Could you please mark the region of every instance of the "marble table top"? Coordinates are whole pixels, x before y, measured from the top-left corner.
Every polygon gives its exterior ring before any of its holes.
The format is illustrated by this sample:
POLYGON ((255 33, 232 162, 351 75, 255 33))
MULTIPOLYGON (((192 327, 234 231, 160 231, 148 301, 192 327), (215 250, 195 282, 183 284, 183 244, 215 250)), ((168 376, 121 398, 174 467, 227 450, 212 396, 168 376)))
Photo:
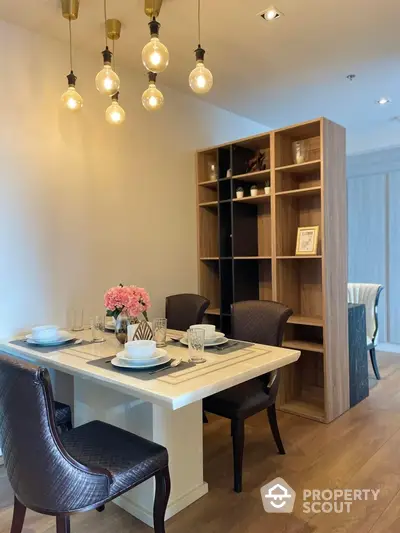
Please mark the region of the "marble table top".
MULTIPOLYGON (((92 365, 87 362, 108 357, 112 358, 122 348, 113 334, 105 334, 106 342, 62 347, 57 351, 50 353, 40 353, 31 345, 18 346, 7 342, 0 344, 0 351, 71 375, 91 380, 129 395, 170 409, 175 410, 200 400, 215 393, 294 362, 300 358, 300 351, 255 344, 228 354, 213 354, 205 352, 206 362, 195 366, 178 368, 172 373, 161 373, 153 375, 154 379, 144 380, 131 372, 115 372, 110 364, 110 370, 92 365)), ((188 349, 178 343, 166 347, 170 357, 188 359, 188 349)), ((78 336, 86 341, 91 339, 91 331, 83 331, 78 336)))

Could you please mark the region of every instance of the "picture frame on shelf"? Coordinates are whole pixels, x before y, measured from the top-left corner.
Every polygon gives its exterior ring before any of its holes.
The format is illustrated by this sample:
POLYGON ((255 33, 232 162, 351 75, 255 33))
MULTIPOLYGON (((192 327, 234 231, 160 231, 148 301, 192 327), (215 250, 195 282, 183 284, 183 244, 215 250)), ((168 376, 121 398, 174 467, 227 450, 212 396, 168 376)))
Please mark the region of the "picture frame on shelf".
POLYGON ((305 256, 306 255, 311 255, 309 256, 317 255, 318 242, 319 230, 319 226, 310 226, 308 227, 298 227, 296 247, 296 256, 299 255, 305 256))

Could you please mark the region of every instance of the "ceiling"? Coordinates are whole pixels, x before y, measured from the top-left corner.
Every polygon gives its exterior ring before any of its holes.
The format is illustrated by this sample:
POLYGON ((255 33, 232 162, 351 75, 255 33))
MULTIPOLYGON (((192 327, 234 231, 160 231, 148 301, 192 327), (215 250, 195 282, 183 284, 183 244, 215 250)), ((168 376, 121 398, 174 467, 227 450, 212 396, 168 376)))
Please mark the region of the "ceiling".
MULTIPOLYGON (((202 99, 273 128, 324 115, 361 134, 368 130, 388 134, 388 144, 400 144, 400 122, 392 119, 400 114, 400 40, 398 29, 400 2, 396 0, 365 1, 356 0, 202 0, 203 44, 207 51, 206 62, 214 74, 214 86, 212 91, 202 99), (286 15, 268 24, 255 15, 267 7, 272 3, 286 15), (380 96, 389 96, 394 101, 386 107, 374 103, 380 96), (350 72, 357 75, 352 84, 345 78, 350 72)), ((170 65, 158 81, 189 94, 188 75, 194 64, 193 50, 197 46, 196 13, 197 0, 164 0, 159 20, 162 24, 161 39, 170 49, 170 65)), ((68 40, 67 26, 61 16, 59 0, 3 0, 0 5, 0 18, 62 40, 68 40)), ((123 21, 122 39, 117 43, 118 60, 143 73, 140 52, 148 37, 147 21, 143 9, 145 0, 108 0, 108 16, 123 21)), ((101 0, 81 0, 80 17, 73 27, 75 47, 99 52, 103 46, 102 31, 103 12, 101 0)))

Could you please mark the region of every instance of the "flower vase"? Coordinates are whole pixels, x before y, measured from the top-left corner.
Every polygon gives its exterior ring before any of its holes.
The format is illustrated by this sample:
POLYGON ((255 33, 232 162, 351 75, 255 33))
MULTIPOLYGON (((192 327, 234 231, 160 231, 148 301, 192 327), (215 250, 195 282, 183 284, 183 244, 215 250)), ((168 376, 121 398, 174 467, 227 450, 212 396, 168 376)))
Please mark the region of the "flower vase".
POLYGON ((127 341, 128 330, 128 326, 132 323, 133 320, 125 310, 122 310, 120 314, 117 317, 115 323, 115 333, 116 337, 120 344, 124 345, 127 341))

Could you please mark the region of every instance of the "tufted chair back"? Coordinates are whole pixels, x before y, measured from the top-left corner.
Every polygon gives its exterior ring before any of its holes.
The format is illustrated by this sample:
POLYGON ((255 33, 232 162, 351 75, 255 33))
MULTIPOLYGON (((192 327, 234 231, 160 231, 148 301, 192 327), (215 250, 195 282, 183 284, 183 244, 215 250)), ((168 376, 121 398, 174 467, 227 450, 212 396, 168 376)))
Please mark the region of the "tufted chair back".
MULTIPOLYGON (((232 304, 232 312, 233 338, 240 340, 256 343, 279 347, 282 345, 284 330, 286 324, 293 311, 283 304, 271 301, 258 301, 245 301, 232 304)), ((279 371, 274 371, 258 378, 263 382, 265 386, 272 403, 274 403, 277 395, 280 379, 280 375, 279 371)))
POLYGON ((378 328, 378 321, 377 308, 380 294, 384 287, 378 284, 356 283, 348 283, 348 302, 355 304, 364 304, 366 309, 366 320, 367 340, 367 344, 377 344, 378 328))
POLYGON ((178 294, 176 295, 168 296, 166 299, 166 315, 168 328, 183 331, 187 331, 191 325, 202 323, 205 313, 211 302, 205 297, 195 294, 178 294))
POLYGON ((232 310, 233 338, 240 340, 256 343, 274 346, 281 346, 285 327, 287 321, 292 314, 292 310, 283 304, 271 301, 258 301, 245 301, 232 304, 232 310))
POLYGON ((55 424, 52 391, 48 371, 34 366, 12 357, 0 354, 0 439, 5 465, 10 483, 18 500, 28 508, 49 514, 68 512, 89 507, 98 501, 107 498, 112 475, 105 469, 92 469, 78 463, 66 452, 59 439, 55 424))

